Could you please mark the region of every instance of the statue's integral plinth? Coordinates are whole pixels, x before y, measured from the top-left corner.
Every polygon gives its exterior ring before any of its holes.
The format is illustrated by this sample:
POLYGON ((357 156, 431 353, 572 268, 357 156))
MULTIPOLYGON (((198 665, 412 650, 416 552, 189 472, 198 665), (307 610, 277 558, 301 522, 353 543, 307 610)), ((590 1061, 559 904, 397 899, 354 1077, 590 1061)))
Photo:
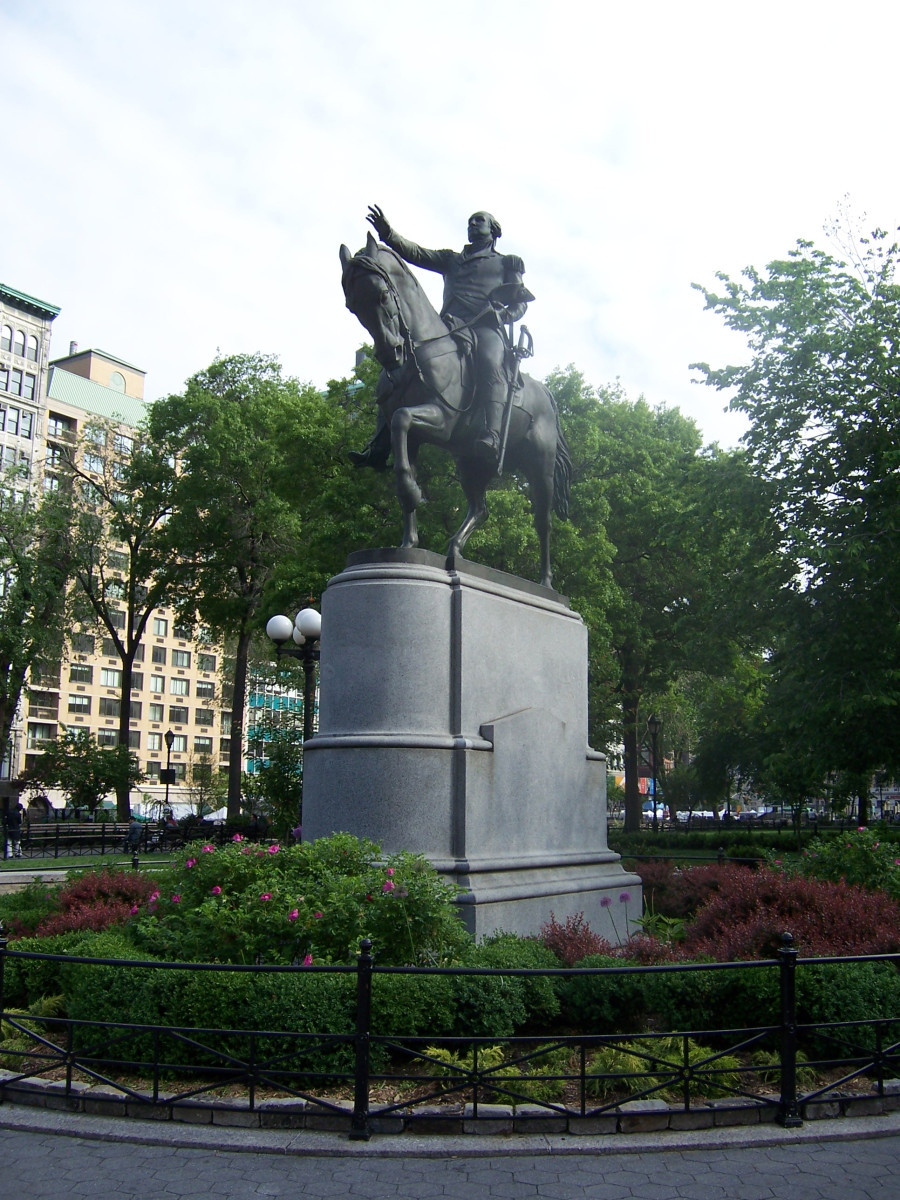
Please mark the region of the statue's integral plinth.
POLYGON ((376 839, 387 853, 403 849, 422 853, 458 886, 463 913, 470 930, 479 936, 496 928, 531 934, 554 912, 558 920, 582 910, 595 931, 617 942, 641 911, 640 880, 625 872, 606 841, 606 761, 587 745, 587 633, 579 615, 553 590, 460 559, 450 560, 422 550, 373 550, 350 555, 345 571, 331 580, 323 598, 319 734, 306 744, 303 827, 306 841, 341 830, 376 839))

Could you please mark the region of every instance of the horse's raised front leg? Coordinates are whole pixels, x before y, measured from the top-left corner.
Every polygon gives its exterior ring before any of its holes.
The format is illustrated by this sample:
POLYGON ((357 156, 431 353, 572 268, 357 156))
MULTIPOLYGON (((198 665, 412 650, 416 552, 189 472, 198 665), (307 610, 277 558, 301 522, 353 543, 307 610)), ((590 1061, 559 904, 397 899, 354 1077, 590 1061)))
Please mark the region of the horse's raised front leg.
POLYGON ((553 494, 553 471, 536 473, 529 481, 531 500, 535 526, 540 546, 540 583, 547 587, 552 587, 552 573, 550 557, 550 541, 553 494))
POLYGON ((458 462, 461 483, 468 505, 466 517, 448 545, 446 554, 448 558, 461 557, 464 548, 472 533, 484 524, 488 516, 488 507, 486 501, 486 492, 488 479, 493 473, 493 465, 461 457, 458 462))

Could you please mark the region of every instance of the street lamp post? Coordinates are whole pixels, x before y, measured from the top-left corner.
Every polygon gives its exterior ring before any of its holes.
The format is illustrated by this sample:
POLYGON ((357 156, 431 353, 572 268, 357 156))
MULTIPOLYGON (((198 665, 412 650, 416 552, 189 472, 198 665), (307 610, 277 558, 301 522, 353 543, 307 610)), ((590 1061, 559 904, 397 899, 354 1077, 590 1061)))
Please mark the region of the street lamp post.
POLYGON ((167 762, 165 772, 165 807, 168 813, 169 807, 169 792, 170 784, 173 780, 172 776, 171 757, 175 736, 173 731, 169 728, 164 736, 167 752, 167 762))
POLYGON ((655 835, 658 831, 657 776, 658 768, 658 737, 663 722, 656 716, 652 714, 647 723, 651 738, 651 775, 652 781, 653 829, 655 835))
MULTIPOLYGON (((304 672, 303 715, 303 738, 304 744, 312 738, 314 731, 314 718, 316 683, 316 664, 320 659, 319 641, 321 634, 321 614, 315 609, 309 606, 299 611, 293 623, 288 616, 279 615, 273 616, 266 625, 267 636, 275 643, 276 655, 279 660, 284 656, 296 658, 301 662, 304 672)), ((299 822, 302 826, 302 798, 303 776, 301 771, 301 797, 299 822)))

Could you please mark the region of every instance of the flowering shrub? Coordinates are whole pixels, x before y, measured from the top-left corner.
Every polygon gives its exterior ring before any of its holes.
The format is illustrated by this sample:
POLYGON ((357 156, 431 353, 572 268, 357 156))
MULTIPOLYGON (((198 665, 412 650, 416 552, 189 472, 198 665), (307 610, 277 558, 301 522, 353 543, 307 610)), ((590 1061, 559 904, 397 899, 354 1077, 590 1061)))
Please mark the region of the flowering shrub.
POLYGON ((195 843, 185 848, 136 915, 136 938, 152 952, 191 961, 318 963, 353 961, 362 938, 369 937, 379 962, 408 964, 441 962, 457 953, 468 939, 454 906, 455 890, 420 856, 400 852, 381 863, 380 846, 342 833, 315 842, 288 847, 247 842, 239 836, 221 849, 195 843))
POLYGON ((871 893, 844 883, 794 877, 766 869, 756 872, 734 871, 687 925, 683 951, 692 957, 707 955, 721 962, 772 956, 780 946, 782 932, 791 932, 802 955, 819 956, 889 953, 900 951, 900 905, 883 893, 871 893))
POLYGON ((799 858, 781 861, 771 854, 766 856, 770 866, 778 866, 786 873, 836 882, 842 880, 848 884, 857 885, 872 891, 881 890, 900 901, 900 859, 897 846, 882 842, 876 833, 862 826, 855 831, 813 840, 799 858))

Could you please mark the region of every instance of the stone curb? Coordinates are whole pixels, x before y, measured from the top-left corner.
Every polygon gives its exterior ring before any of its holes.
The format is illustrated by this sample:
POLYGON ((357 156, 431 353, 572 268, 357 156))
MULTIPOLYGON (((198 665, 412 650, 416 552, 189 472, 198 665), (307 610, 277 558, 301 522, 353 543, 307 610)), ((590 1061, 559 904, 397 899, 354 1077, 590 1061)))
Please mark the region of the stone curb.
MULTIPOLYGON (((776 1095, 757 1100, 746 1098, 700 1102, 689 1110, 654 1099, 630 1101, 595 1116, 562 1113, 533 1104, 516 1106, 492 1104, 467 1105, 402 1109, 370 1116, 370 1131, 377 1135, 480 1136, 538 1135, 601 1136, 694 1131, 777 1124, 776 1095)), ((303 1130, 315 1133, 350 1134, 353 1107, 346 1101, 328 1099, 325 1104, 295 1098, 264 1100, 254 1106, 215 1100, 171 1100, 168 1093, 161 1093, 155 1102, 150 1094, 129 1095, 109 1085, 94 1085, 73 1081, 68 1089, 61 1081, 15 1079, 12 1072, 0 1071, 0 1103, 120 1119, 265 1130, 303 1130)), ((802 1106, 799 1114, 805 1122, 837 1121, 900 1113, 900 1079, 886 1082, 883 1096, 855 1096, 829 1092, 802 1106)))

